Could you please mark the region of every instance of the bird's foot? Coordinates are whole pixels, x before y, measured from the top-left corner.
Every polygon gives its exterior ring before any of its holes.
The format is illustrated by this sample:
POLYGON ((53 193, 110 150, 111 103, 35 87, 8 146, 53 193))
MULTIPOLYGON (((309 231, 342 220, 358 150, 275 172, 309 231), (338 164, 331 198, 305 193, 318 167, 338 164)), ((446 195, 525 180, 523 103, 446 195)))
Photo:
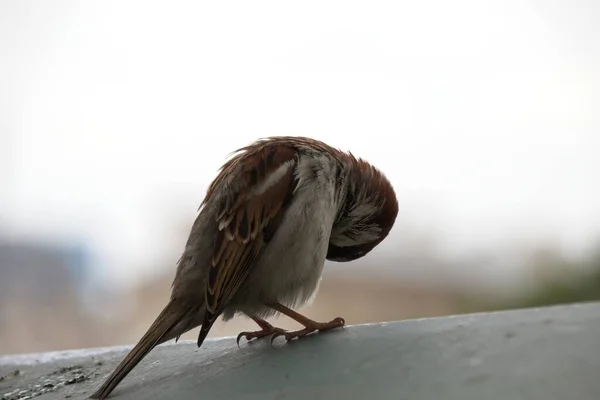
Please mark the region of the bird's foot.
POLYGON ((328 322, 319 322, 308 320, 303 321, 305 328, 300 330, 294 331, 287 331, 281 330, 278 332, 274 333, 271 339, 271 344, 277 338, 282 336, 288 341, 295 339, 299 339, 312 333, 317 331, 321 332, 345 326, 345 321, 342 317, 338 317, 328 322))
POLYGON ((251 318, 260 326, 261 330, 255 331, 245 331, 240 333, 237 337, 237 343, 239 347, 239 342, 243 336, 248 342, 254 339, 259 339, 271 335, 281 333, 285 333, 285 330, 275 327, 266 321, 258 318, 251 318))

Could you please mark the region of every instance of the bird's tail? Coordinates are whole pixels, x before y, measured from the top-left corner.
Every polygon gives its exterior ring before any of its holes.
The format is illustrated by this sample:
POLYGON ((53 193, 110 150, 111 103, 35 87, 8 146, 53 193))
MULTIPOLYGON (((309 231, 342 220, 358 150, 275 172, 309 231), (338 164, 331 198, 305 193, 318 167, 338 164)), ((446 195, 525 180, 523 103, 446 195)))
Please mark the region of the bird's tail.
POLYGON ((199 315, 200 311, 195 307, 186 307, 184 304, 171 300, 165 307, 144 335, 103 384, 95 393, 90 396, 91 399, 105 399, 130 372, 154 347, 173 338, 177 338, 182 334, 199 325, 202 320, 202 315, 199 315))

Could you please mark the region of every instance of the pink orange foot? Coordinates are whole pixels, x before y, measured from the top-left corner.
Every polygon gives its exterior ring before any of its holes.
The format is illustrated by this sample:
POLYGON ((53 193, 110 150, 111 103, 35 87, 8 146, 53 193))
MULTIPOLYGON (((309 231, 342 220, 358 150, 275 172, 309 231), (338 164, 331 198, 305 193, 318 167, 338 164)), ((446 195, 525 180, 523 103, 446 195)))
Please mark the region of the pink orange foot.
POLYGON ((295 339, 299 339, 312 333, 317 331, 321 331, 320 332, 342 327, 345 325, 345 321, 342 317, 337 317, 331 321, 323 323, 318 322, 310 320, 302 322, 306 323, 306 327, 303 329, 295 331, 285 331, 280 329, 279 332, 274 333, 271 339, 271 344, 277 338, 283 336, 288 341, 295 339))

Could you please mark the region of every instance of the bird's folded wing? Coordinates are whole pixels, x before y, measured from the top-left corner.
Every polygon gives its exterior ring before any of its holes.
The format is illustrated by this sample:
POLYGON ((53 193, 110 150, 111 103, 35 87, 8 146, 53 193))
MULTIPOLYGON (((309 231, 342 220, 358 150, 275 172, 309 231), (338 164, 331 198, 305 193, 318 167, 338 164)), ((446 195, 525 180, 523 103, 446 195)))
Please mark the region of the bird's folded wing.
POLYGON ((294 172, 297 159, 296 149, 289 147, 266 145, 258 148, 248 148, 240 149, 241 153, 226 163, 207 194, 207 200, 218 191, 228 195, 220 197, 217 218, 219 229, 213 252, 212 264, 206 289, 206 302, 207 308, 206 321, 211 325, 232 298, 252 270, 269 240, 275 233, 292 198, 296 183, 294 172))

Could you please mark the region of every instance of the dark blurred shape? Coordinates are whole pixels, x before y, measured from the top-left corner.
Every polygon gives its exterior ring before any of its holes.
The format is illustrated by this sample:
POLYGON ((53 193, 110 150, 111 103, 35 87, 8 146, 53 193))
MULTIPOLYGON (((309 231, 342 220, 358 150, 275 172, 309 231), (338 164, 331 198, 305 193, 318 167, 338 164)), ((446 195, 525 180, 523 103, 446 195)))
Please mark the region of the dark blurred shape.
POLYGON ((533 285, 525 290, 509 299, 500 301, 487 297, 472 298, 466 302, 468 309, 475 309, 476 311, 513 309, 585 302, 600 300, 600 244, 586 257, 579 260, 569 260, 555 248, 549 247, 539 249, 532 254, 528 268, 534 272, 535 277, 533 285))
POLYGON ((87 334, 85 313, 81 308, 80 292, 84 286, 90 266, 90 256, 88 250, 82 245, 70 243, 52 244, 32 241, 26 242, 6 241, 0 244, 0 353, 45 350, 56 348, 67 348, 78 344, 77 336, 87 334))
POLYGON ((89 257, 86 248, 80 245, 53 245, 33 242, 31 243, 0 243, 0 304, 12 299, 23 297, 32 303, 49 306, 71 290, 75 290, 83 285, 89 263, 89 257))

